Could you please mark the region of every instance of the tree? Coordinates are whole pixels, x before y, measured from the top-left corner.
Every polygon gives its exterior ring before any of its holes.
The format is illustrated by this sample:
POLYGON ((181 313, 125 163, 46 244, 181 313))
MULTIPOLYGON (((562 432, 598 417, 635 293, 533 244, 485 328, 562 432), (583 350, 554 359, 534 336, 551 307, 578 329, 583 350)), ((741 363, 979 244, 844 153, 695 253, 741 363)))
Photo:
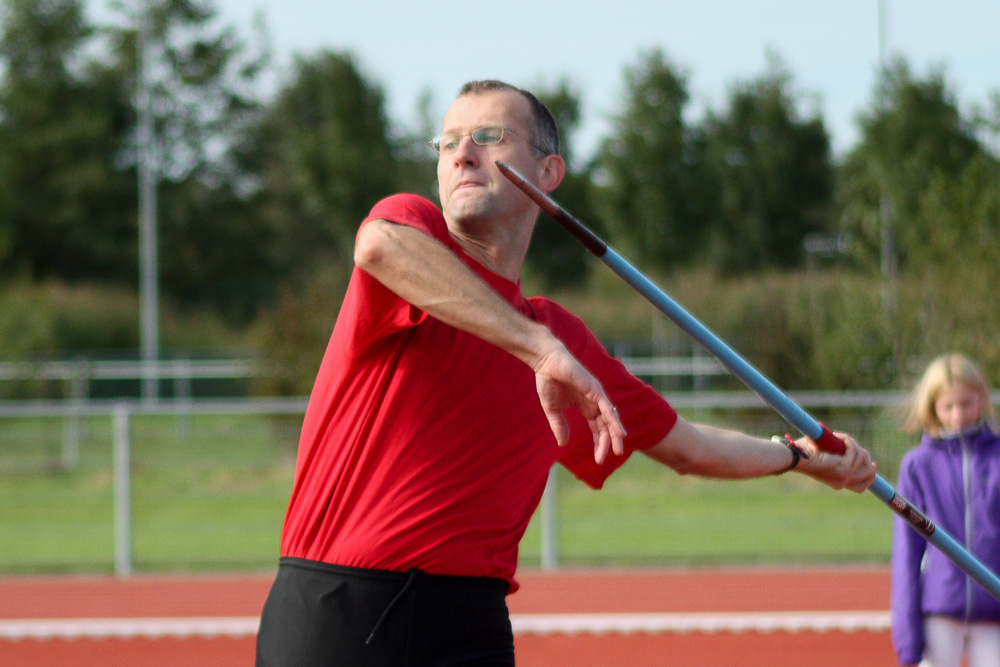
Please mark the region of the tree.
POLYGON ((161 183, 159 238, 161 290, 184 305, 210 304, 231 315, 246 317, 273 288, 273 271, 261 235, 246 227, 240 195, 249 186, 232 155, 232 140, 255 115, 259 105, 255 84, 267 60, 266 53, 250 53, 233 28, 216 26, 213 4, 205 0, 161 0, 118 4, 122 20, 111 27, 96 28, 85 23, 81 0, 5 0, 0 56, 5 66, 0 99, 0 134, 4 147, 0 173, 0 273, 25 275, 31 279, 54 278, 69 281, 95 281, 133 287, 137 284, 137 166, 139 144, 136 115, 138 34, 144 32, 152 58, 149 89, 155 124, 151 145, 161 183))
POLYGON ((1000 177, 1000 161, 985 153, 977 153, 957 176, 952 177, 941 172, 935 174, 919 198, 913 217, 908 223, 927 231, 923 243, 908 250, 909 265, 923 267, 911 280, 920 290, 907 296, 916 319, 910 322, 906 332, 910 353, 928 357, 953 348, 966 351, 988 367, 997 367, 1000 361, 1000 311, 993 307, 996 301, 996 287, 1000 280, 1000 177))
POLYGON ((601 187, 596 200, 616 242, 625 243, 640 259, 660 263, 683 263, 691 261, 701 243, 708 218, 708 194, 704 187, 698 152, 698 137, 685 123, 684 112, 689 99, 686 74, 667 61, 660 50, 640 54, 639 63, 625 70, 626 88, 624 109, 613 118, 612 135, 601 143, 597 153, 594 175, 601 187))
POLYGON ((85 21, 80 0, 57 0, 42 3, 29 0, 6 0, 2 6, 3 24, 0 46, 3 77, 0 87, 0 144, 3 148, 0 164, 0 274, 7 276, 22 274, 31 279, 47 278, 121 280, 134 269, 135 245, 127 206, 122 203, 127 195, 128 181, 114 168, 114 155, 123 138, 128 100, 120 84, 105 65, 84 57, 95 31, 85 21))
POLYGON ((268 358, 277 359, 291 374, 271 381, 268 390, 293 393, 309 390, 316 358, 328 342, 353 264, 353 246, 358 227, 376 201, 398 190, 396 155, 401 155, 403 164, 431 165, 431 171, 410 171, 408 185, 427 196, 430 184, 414 173, 433 179, 433 151, 426 145, 427 135, 417 142, 414 135, 428 133, 426 128, 391 139, 381 88, 365 79, 349 53, 322 52, 310 57, 297 57, 288 85, 279 91, 255 127, 245 137, 243 157, 259 185, 248 200, 254 211, 254 227, 270 230, 272 241, 268 246, 278 264, 284 268, 279 297, 260 321, 262 348, 268 358), (427 149, 423 159, 417 150, 427 149))
MULTIPOLYGON (((599 221, 594 220, 591 208, 591 168, 588 164, 580 168, 575 167, 573 138, 581 119, 581 101, 578 93, 564 78, 551 88, 537 87, 536 94, 553 113, 560 131, 561 154, 567 166, 567 173, 554 195, 562 205, 596 231, 602 230, 599 221)), ((545 288, 578 287, 585 282, 588 272, 588 256, 585 250, 543 211, 536 225, 526 259, 526 270, 539 279, 545 288)))
POLYGON ((791 90, 791 76, 778 58, 769 54, 766 74, 750 82, 734 86, 729 93, 727 108, 720 114, 709 112, 704 124, 705 158, 718 191, 716 216, 710 228, 709 258, 716 270, 728 273, 740 273, 769 266, 792 267, 799 265, 804 255, 803 240, 806 234, 829 230, 833 171, 830 160, 829 140, 822 119, 816 114, 803 118, 799 112, 797 95, 791 90))
MULTIPOLYGON (((232 26, 220 25, 212 0, 131 0, 117 4, 123 24, 107 29, 117 71, 141 105, 147 98, 154 126, 148 141, 158 179, 158 226, 160 282, 163 292, 185 306, 209 304, 232 319, 243 320, 274 295, 278 267, 273 260, 269 230, 251 226, 250 210, 243 194, 255 185, 244 171, 236 150, 239 139, 259 116, 261 105, 260 79, 270 59, 265 37, 258 33, 253 50, 232 26), (146 53, 145 86, 140 79, 140 49, 146 53)), ((131 115, 128 141, 122 145, 117 162, 135 179, 143 141, 137 117, 131 115)))
POLYGON ((365 80, 349 54, 324 52, 310 58, 298 57, 289 85, 281 90, 247 138, 244 156, 253 169, 260 187, 251 199, 261 222, 274 232, 276 260, 300 277, 308 277, 316 268, 338 263, 346 267, 351 263, 354 235, 375 202, 397 190, 397 172, 381 88, 365 80))
POLYGON ((427 87, 419 94, 416 106, 416 125, 411 128, 396 129, 393 133, 391 128, 393 151, 398 166, 399 184, 399 191, 417 194, 435 201, 439 199, 437 180, 437 156, 429 144, 429 140, 440 131, 440 119, 436 117, 433 111, 433 92, 427 87))
MULTIPOLYGON (((149 59, 145 70, 149 104, 154 116, 154 130, 151 137, 158 175, 176 183, 193 175, 210 184, 233 177, 232 139, 254 121, 261 104, 260 77, 269 65, 270 57, 261 25, 254 40, 259 49, 252 50, 233 27, 219 24, 213 0, 123 0, 116 3, 124 25, 106 28, 119 70, 141 104, 140 50, 145 49, 149 59)), ((134 127, 132 141, 123 157, 124 164, 132 166, 138 164, 139 130, 134 127)))
POLYGON ((914 79, 905 61, 900 59, 884 72, 869 107, 859 118, 861 141, 848 155, 839 173, 837 198, 841 211, 841 225, 854 238, 855 258, 864 267, 878 267, 882 249, 882 226, 887 218, 895 232, 895 256, 901 271, 920 273, 925 268, 923 248, 935 230, 927 227, 928 220, 917 215, 920 199, 936 178, 955 179, 982 150, 972 130, 972 125, 961 117, 954 94, 950 91, 941 71, 935 70, 924 80, 914 79))

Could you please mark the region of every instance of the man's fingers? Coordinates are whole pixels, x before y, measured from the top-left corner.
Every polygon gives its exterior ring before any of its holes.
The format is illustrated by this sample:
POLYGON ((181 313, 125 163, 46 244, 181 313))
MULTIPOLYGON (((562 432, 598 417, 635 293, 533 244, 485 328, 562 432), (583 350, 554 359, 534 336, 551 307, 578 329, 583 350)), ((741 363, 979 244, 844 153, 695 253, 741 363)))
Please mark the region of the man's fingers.
POLYGON ((607 456, 609 450, 620 456, 624 455, 624 438, 626 432, 618 414, 618 410, 605 397, 598 400, 599 413, 596 418, 588 420, 594 437, 595 449, 595 461, 599 464, 603 463, 607 456))
POLYGON ((876 475, 876 468, 869 451, 862 447, 852 438, 846 434, 836 433, 834 434, 844 441, 847 448, 846 454, 851 455, 851 471, 852 479, 848 486, 859 494, 863 492, 874 482, 876 475))
POLYGON ((615 408, 596 379, 570 355, 551 362, 547 361, 535 369, 536 385, 543 409, 557 442, 561 447, 570 441, 570 429, 563 412, 569 408, 576 407, 587 421, 593 437, 595 461, 602 463, 610 450, 623 456, 625 430, 615 408))
POLYGON ((876 479, 876 467, 868 451, 862 447, 852 438, 846 434, 834 432, 834 435, 845 443, 845 450, 842 456, 819 450, 813 442, 807 438, 799 441, 808 445, 810 457, 806 465, 816 479, 836 489, 848 489, 862 494, 876 479))
POLYGON ((611 440, 610 436, 606 430, 601 429, 594 434, 595 446, 594 454, 595 462, 602 464, 606 458, 610 448, 611 440))
POLYGON ((566 445, 569 441, 569 437, 570 429, 567 421, 561 410, 551 410, 543 407, 552 432, 556 439, 557 445, 561 447, 566 445))
POLYGON ((851 478, 848 487, 858 493, 863 493, 875 480, 875 467, 869 452, 852 439, 844 436, 844 439, 851 457, 849 474, 851 478))
POLYGON ((627 435, 624 425, 619 417, 618 410, 606 397, 599 402, 602 413, 607 421, 610 433, 617 447, 615 451, 620 455, 624 452, 622 443, 622 439, 627 435))

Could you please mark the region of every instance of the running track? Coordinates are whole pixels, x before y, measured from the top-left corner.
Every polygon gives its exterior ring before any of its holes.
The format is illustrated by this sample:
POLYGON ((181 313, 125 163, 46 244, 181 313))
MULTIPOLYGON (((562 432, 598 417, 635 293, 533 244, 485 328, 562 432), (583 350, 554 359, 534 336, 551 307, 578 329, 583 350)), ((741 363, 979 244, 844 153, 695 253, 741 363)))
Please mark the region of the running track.
MULTIPOLYGON (((664 666, 693 667, 754 666, 895 666, 888 630, 889 573, 887 568, 846 568, 749 569, 523 572, 519 578, 523 588, 508 599, 516 634, 515 643, 519 667, 664 666)), ((155 667, 185 665, 204 667, 245 667, 253 665, 253 626, 270 586, 271 574, 259 576, 139 576, 123 580, 99 577, 0 578, 0 667, 44 666, 49 667, 155 667)))

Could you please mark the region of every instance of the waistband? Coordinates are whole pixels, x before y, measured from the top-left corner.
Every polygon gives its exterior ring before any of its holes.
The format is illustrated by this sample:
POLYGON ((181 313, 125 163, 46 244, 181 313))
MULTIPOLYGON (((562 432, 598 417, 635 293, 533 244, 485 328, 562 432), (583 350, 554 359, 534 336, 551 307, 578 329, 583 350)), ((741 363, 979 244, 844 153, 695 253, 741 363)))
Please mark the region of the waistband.
POLYGON ((397 571, 347 566, 294 557, 284 556, 279 559, 279 567, 289 567, 346 577, 412 585, 426 585, 434 587, 478 589, 484 591, 498 590, 506 594, 508 583, 504 580, 493 577, 484 577, 432 574, 416 569, 397 571))

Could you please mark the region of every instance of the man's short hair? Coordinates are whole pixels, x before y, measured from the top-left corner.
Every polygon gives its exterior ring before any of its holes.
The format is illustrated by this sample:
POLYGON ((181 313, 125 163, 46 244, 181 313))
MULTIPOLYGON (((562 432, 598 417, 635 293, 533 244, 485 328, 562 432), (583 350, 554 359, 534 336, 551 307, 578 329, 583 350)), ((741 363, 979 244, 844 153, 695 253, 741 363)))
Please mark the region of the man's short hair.
POLYGON ((468 81, 460 89, 458 96, 482 94, 495 91, 509 91, 519 93, 528 100, 531 110, 533 127, 529 128, 534 136, 532 143, 548 155, 558 155, 560 151, 560 141, 558 127, 554 116, 547 106, 543 103, 531 92, 497 80, 468 81))

